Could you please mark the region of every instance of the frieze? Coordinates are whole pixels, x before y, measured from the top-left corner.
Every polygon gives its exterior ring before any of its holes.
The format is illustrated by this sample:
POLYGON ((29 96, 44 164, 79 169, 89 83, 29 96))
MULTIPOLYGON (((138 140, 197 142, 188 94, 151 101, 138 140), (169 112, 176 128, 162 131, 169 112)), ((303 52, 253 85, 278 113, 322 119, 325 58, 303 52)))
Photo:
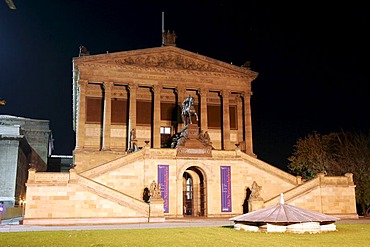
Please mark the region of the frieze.
MULTIPOLYGON (((128 78, 137 78, 139 72, 150 73, 148 72, 158 73, 162 73, 169 74, 167 73, 182 75, 205 76, 210 76, 210 74, 217 78, 230 78, 254 80, 258 76, 254 74, 248 75, 249 74, 234 73, 230 73, 219 71, 212 71, 188 70, 184 69, 180 70, 180 69, 176 70, 176 68, 150 67, 142 67, 124 64, 119 64, 115 65, 107 64, 85 63, 80 67, 90 68, 92 72, 94 69, 98 69, 100 68, 106 71, 109 69, 114 69, 121 72, 129 73, 128 78), (132 73, 135 71, 137 73, 132 73)), ((150 75, 147 79, 153 79, 156 75, 150 75)), ((179 80, 179 78, 175 76, 171 76, 175 80, 179 80)), ((90 76, 80 76, 87 79, 90 76)), ((162 76, 158 76, 158 78, 165 78, 162 76)), ((100 74, 99 74, 101 76, 105 76, 100 74)))
POLYGON ((35 180, 37 182, 60 182, 67 183, 69 180, 69 173, 53 173, 49 172, 47 173, 42 172, 40 173, 36 173, 35 180))
POLYGON ((48 133, 52 132, 48 129, 42 129, 44 130, 36 129, 22 129, 23 133, 29 133, 35 135, 42 135, 46 136, 50 134, 48 133))
POLYGON ((185 148, 183 149, 179 148, 178 150, 178 154, 182 153, 185 154, 211 154, 211 149, 199 149, 185 148))
POLYGON ((128 96, 125 92, 125 94, 122 92, 115 92, 113 93, 112 94, 112 98, 116 98, 114 97, 122 99, 127 99, 128 97, 128 96))
POLYGON ((194 148, 178 147, 177 150, 177 156, 180 157, 186 157, 190 156, 195 157, 193 156, 200 157, 208 157, 212 156, 212 149, 211 147, 203 148, 194 148))
POLYGON ((212 66, 207 63, 197 61, 190 59, 185 58, 179 55, 172 55, 164 54, 162 55, 156 55, 128 57, 123 59, 115 59, 115 63, 119 65, 133 65, 140 66, 155 67, 175 69, 195 70, 199 71, 218 72, 226 72, 225 69, 215 68, 217 67, 212 66))

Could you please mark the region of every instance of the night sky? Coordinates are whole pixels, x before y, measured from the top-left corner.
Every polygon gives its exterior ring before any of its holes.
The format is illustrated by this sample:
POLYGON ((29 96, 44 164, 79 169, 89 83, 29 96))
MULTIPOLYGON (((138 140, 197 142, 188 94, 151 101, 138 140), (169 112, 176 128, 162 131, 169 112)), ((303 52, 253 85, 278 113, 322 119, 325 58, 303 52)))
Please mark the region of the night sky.
POLYGON ((285 170, 297 139, 303 138, 314 131, 325 134, 342 130, 355 131, 370 130, 370 100, 368 88, 369 77, 367 73, 369 62, 369 10, 363 5, 356 5, 354 1, 331 4, 298 1, 287 4, 277 1, 268 5, 257 1, 240 1, 236 3, 229 1, 184 1, 180 4, 174 3, 180 1, 129 1, 107 0, 20 1, 14 0, 17 10, 10 10, 4 0, 0 5, 0 98, 6 100, 6 106, 0 106, 0 114, 37 119, 49 120, 54 139, 54 155, 71 155, 75 145, 75 134, 72 129, 72 58, 78 56, 79 45, 86 45, 91 55, 157 47, 161 47, 162 15, 164 11, 164 29, 175 31, 177 47, 239 66, 251 60, 251 69, 259 73, 257 79, 252 82, 252 115, 254 151, 258 158, 285 170))

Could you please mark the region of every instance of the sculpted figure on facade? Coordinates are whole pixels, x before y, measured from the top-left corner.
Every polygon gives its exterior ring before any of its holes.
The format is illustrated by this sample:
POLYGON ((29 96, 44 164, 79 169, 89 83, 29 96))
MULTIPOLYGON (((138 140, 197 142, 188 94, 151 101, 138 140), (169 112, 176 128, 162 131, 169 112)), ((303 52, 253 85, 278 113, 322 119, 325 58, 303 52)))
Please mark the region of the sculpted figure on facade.
POLYGON ((263 201, 263 199, 260 194, 260 192, 262 188, 262 186, 260 186, 254 181, 252 184, 251 189, 250 200, 259 201, 263 201))
POLYGON ((211 145, 210 137, 208 131, 203 132, 203 130, 201 130, 199 134, 198 139, 206 146, 211 145))
POLYGON ((79 56, 83 56, 90 55, 90 53, 86 47, 84 46, 80 46, 79 49, 79 56))
POLYGON ((155 181, 154 179, 150 185, 150 190, 149 188, 151 198, 156 199, 157 199, 161 198, 161 194, 160 185, 155 182, 155 181))
POLYGON ((168 29, 166 33, 165 30, 162 34, 162 44, 166 46, 166 45, 170 45, 175 46, 176 42, 175 42, 177 37, 174 31, 172 32, 171 33, 168 29))

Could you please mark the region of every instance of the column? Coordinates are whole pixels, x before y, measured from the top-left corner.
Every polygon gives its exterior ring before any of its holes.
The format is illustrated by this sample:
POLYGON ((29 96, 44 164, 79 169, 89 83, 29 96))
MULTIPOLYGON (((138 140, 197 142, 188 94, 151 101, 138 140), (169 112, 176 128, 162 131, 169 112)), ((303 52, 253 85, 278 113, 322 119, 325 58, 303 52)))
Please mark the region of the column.
POLYGON ((243 121, 243 100, 240 94, 239 93, 236 97, 237 105, 237 126, 238 130, 237 134, 238 138, 238 143, 242 142, 244 140, 243 137, 244 130, 243 121))
POLYGON ((253 152, 253 148, 252 131, 252 127, 251 112, 250 99, 251 95, 249 92, 245 92, 243 93, 244 103, 244 112, 245 122, 244 126, 246 149, 246 153, 251 154, 249 155, 254 155, 253 152))
POLYGON ((161 136, 160 132, 161 122, 161 86, 157 85, 152 86, 152 90, 154 95, 153 99, 154 97, 153 122, 153 148, 160 148, 161 146, 161 136))
POLYGON ((208 89, 202 88, 200 88, 198 92, 199 92, 200 96, 200 126, 201 130, 206 131, 208 130, 208 126, 207 109, 207 97, 208 89))
POLYGON ((102 150, 110 150, 111 130, 111 93, 113 85, 113 83, 111 82, 105 82, 103 83, 104 93, 104 99, 103 120, 103 135, 102 146, 102 150))
POLYGON ((128 88, 129 92, 129 118, 127 126, 127 150, 130 149, 131 142, 130 137, 131 130, 134 129, 136 130, 136 119, 137 113, 136 109, 137 103, 137 91, 138 87, 136 84, 130 83, 127 88, 128 88))
MULTIPOLYGON (((182 108, 182 104, 186 97, 187 97, 186 92, 186 88, 184 87, 177 87, 176 90, 178 101, 177 103, 180 108, 181 110, 182 108)), ((179 123, 178 126, 179 129, 181 130, 184 126, 184 124, 179 123)), ((180 117, 182 117, 181 115, 180 117)))
POLYGON ((76 137, 76 150, 82 149, 84 148, 85 136, 85 132, 86 112, 86 91, 88 83, 88 81, 86 80, 79 80, 78 83, 79 88, 78 89, 78 109, 77 116, 76 137))
POLYGON ((231 150, 230 143, 230 122, 229 97, 230 91, 225 89, 220 92, 221 93, 222 101, 222 121, 223 121, 222 125, 223 149, 226 150, 231 150))

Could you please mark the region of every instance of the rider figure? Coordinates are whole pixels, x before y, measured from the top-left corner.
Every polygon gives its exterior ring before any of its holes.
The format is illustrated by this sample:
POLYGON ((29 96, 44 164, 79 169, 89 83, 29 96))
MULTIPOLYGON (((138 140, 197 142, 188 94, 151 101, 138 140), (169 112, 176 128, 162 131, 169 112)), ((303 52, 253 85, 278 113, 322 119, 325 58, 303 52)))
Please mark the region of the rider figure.
POLYGON ((192 124, 191 116, 194 115, 195 115, 197 120, 198 120, 198 117, 195 111, 193 104, 193 97, 191 97, 190 95, 183 101, 182 108, 182 112, 184 123, 185 125, 192 124))

